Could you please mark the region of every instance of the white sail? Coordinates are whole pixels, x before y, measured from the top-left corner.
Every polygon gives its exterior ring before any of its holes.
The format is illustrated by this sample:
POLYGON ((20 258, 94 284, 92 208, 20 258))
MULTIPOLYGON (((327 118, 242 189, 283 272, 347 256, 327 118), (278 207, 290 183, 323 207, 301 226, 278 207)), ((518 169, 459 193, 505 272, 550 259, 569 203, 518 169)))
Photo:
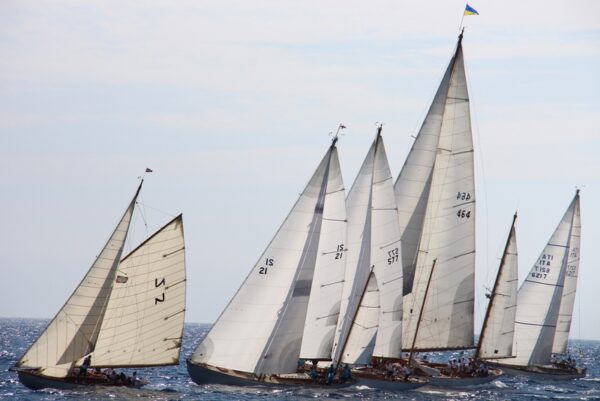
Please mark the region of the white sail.
POLYGON ((450 83, 445 101, 431 184, 418 251, 412 292, 404 298, 403 348, 408 349, 412 346, 420 310, 423 305, 423 314, 415 344, 416 350, 449 349, 469 347, 473 345, 474 313, 475 222, 475 197, 473 152, 468 93, 460 38, 455 54, 450 63, 451 69, 450 83), (432 277, 428 298, 424 299, 425 289, 434 258, 438 260, 432 277))
POLYGON ((106 366, 119 367, 173 365, 178 363, 180 351, 184 319, 186 285, 185 252, 182 217, 181 215, 171 221, 149 238, 121 261, 109 300, 92 357, 92 367, 106 366))
POLYGON ((141 182, 135 195, 108 241, 83 279, 65 304, 42 333, 21 358, 15 366, 19 367, 40 368, 40 372, 46 376, 59 377, 66 377, 75 363, 81 358, 94 350, 102 322, 125 242, 136 200, 142 185, 141 182))
POLYGON ((426 209, 429 198, 432 174, 435 161, 446 102, 454 64, 450 62, 423 123, 404 164, 395 182, 394 187, 400 225, 401 239, 401 249, 403 269, 403 292, 405 296, 412 291, 417 253, 422 233, 426 209))
POLYGON ((576 195, 564 215, 549 241, 519 289, 517 303, 517 311, 515 325, 515 339, 513 348, 516 358, 505 359, 503 363, 518 365, 550 364, 559 310, 562 297, 569 251, 569 245, 574 221, 575 209, 580 196, 576 195))
POLYGON ((331 156, 326 198, 324 203, 323 218, 321 225, 321 232, 305 323, 300 354, 301 359, 314 360, 331 359, 335 330, 339 316, 340 304, 343 285, 345 268, 346 236, 346 217, 345 192, 337 153, 336 149, 331 156))
POLYGON ((573 223, 569 245, 570 243, 566 274, 564 281, 563 293, 558 318, 552 353, 561 354, 567 353, 567 346, 575 300, 578 277, 580 254, 580 247, 581 225, 579 198, 576 198, 573 223))
POLYGON ((332 158, 337 160, 336 147, 332 145, 284 222, 244 282, 192 356, 193 362, 259 374, 295 372, 297 366, 306 316, 308 300, 311 291, 326 197, 331 192, 328 188, 329 178, 332 166, 332 158))
POLYGON ((366 365, 370 363, 374 350, 379 321, 380 303, 379 304, 380 295, 377 280, 374 273, 370 273, 366 287, 362 295, 358 309, 352 323, 351 330, 345 345, 344 351, 341 357, 341 362, 356 365, 366 365))
POLYGON ((394 358, 399 357, 401 352, 402 314, 402 271, 399 227, 391 174, 388 163, 384 145, 379 132, 370 149, 347 199, 348 215, 348 241, 349 247, 342 303, 342 318, 338 324, 338 345, 334 353, 334 360, 354 364, 368 363, 372 355, 394 358))
POLYGON ((491 297, 479 342, 477 357, 484 359, 489 358, 501 358, 513 356, 513 345, 518 285, 518 257, 515 227, 516 214, 515 216, 504 251, 491 297))

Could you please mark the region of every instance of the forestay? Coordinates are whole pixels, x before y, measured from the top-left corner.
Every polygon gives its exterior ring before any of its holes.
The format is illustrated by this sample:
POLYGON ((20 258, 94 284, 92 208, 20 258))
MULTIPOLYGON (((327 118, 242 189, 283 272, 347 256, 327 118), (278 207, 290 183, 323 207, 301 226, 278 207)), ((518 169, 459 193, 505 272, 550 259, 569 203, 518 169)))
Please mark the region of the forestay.
POLYGON ((342 318, 338 324, 338 346, 334 353, 334 361, 355 364, 365 364, 369 362, 372 355, 393 358, 399 358, 401 351, 402 321, 402 273, 399 226, 391 175, 380 130, 369 151, 347 199, 348 213, 348 241, 349 247, 342 303, 342 318))
POLYGON ((407 349, 411 347, 418 321, 419 311, 424 308, 415 345, 415 350, 451 349, 473 346, 475 241, 475 198, 473 153, 468 94, 460 36, 453 59, 450 63, 452 71, 443 111, 430 188, 416 262, 416 268, 412 291, 404 300, 403 348, 407 349), (428 298, 424 299, 425 290, 434 259, 438 260, 432 277, 428 298))
MULTIPOLYGON (((296 370, 307 313, 308 298, 311 292, 315 266, 317 262, 324 210, 329 199, 340 190, 339 179, 329 179, 339 173, 339 168, 335 140, 284 222, 243 283, 192 357, 193 362, 259 374, 280 373, 290 373, 296 370), (335 188, 327 188, 330 182, 335 183, 335 188)), ((329 257, 334 259, 341 242, 333 249, 327 250, 329 257)))
POLYGON ((501 358, 513 356, 513 346, 518 284, 518 257, 515 227, 516 213, 514 218, 501 261, 486 313, 479 341, 479 347, 476 356, 483 359, 490 358, 501 358))
POLYGON ((184 319, 186 286, 185 253, 182 216, 180 215, 167 224, 134 250, 121 261, 102 323, 95 349, 92 355, 92 367, 104 366, 119 367, 173 365, 178 363, 180 351, 184 319))
POLYGON ((15 367, 41 368, 40 373, 53 377, 64 377, 68 375, 71 369, 78 360, 93 351, 98 337, 113 283, 116 277, 117 269, 127 235, 136 200, 141 188, 141 182, 135 195, 108 241, 83 279, 65 304, 34 343, 30 347, 17 363, 15 367))
POLYGON ((558 318, 552 353, 563 354, 567 353, 567 346, 575 300, 578 277, 580 254, 580 247, 581 225, 579 199, 575 204, 573 224, 571 232, 569 254, 564 282, 563 293, 558 318))
POLYGON ((514 349, 517 358, 506 359, 503 363, 526 366, 537 364, 543 365, 550 363, 558 315, 562 297, 574 218, 579 199, 579 195, 576 195, 564 215, 549 241, 519 289, 518 293, 514 349))

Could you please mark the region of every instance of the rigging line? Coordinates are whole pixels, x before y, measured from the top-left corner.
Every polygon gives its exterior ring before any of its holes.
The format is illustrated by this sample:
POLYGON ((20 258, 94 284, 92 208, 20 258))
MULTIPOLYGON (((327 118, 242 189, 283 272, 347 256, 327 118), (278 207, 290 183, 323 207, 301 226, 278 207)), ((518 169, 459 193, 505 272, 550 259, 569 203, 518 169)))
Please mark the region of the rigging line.
MULTIPOLYGON (((475 136, 477 140, 479 157, 479 166, 481 169, 481 178, 483 189, 483 204, 485 212, 484 214, 485 218, 485 257, 484 255, 486 277, 485 282, 489 284, 490 263, 488 255, 489 255, 489 216, 488 197, 486 175, 483 160, 484 160, 483 153, 483 148, 480 133, 478 119, 478 114, 475 106, 477 102, 474 99, 471 82, 469 78, 469 70, 466 61, 463 56, 463 62, 465 73, 465 78, 470 100, 470 107, 474 122, 474 124, 471 124, 472 131, 475 131, 475 136)), ((481 313, 481 305, 479 305, 479 313, 481 313)), ((461 26, 462 24, 462 18, 461 20, 461 26)))

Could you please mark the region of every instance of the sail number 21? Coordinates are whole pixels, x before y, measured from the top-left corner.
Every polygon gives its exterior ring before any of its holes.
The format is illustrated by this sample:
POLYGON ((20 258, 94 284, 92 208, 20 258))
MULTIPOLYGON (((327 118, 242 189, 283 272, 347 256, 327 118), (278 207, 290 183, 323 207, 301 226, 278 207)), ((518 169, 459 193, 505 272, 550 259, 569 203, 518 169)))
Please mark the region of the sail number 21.
POLYGON ((268 258, 266 259, 265 260, 265 266, 263 266, 259 268, 259 274, 263 274, 266 275, 268 271, 268 267, 273 266, 274 260, 273 258, 268 258))

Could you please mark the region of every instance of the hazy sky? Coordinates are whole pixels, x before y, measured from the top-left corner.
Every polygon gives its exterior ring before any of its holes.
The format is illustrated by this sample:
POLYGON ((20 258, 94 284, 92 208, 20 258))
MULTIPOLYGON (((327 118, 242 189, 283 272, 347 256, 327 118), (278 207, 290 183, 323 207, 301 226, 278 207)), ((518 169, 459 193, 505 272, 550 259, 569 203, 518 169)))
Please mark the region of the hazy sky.
MULTIPOLYGON (((145 166, 156 170, 146 180, 141 203, 149 225, 147 232, 138 214, 129 248, 173 216, 183 211, 187 248, 188 288, 187 322, 212 322, 219 315, 283 220, 329 145, 329 134, 341 121, 349 127, 338 144, 345 183, 349 188, 375 133, 375 122, 384 122, 384 140, 394 176, 398 173, 454 48, 464 1, 327 1, 51 1, 5 0, 0 3, 0 271, 4 287, 0 294, 0 317, 53 317, 94 260, 128 203, 145 166)), ((600 339, 600 272, 594 249, 600 245, 600 1, 504 1, 472 0, 481 16, 465 17, 464 51, 470 88, 476 157, 477 195, 477 323, 483 319, 483 288, 492 284, 514 209, 520 210, 517 230, 521 279, 527 274, 569 204, 577 185, 582 187, 582 242, 580 283, 572 337, 600 339)))

